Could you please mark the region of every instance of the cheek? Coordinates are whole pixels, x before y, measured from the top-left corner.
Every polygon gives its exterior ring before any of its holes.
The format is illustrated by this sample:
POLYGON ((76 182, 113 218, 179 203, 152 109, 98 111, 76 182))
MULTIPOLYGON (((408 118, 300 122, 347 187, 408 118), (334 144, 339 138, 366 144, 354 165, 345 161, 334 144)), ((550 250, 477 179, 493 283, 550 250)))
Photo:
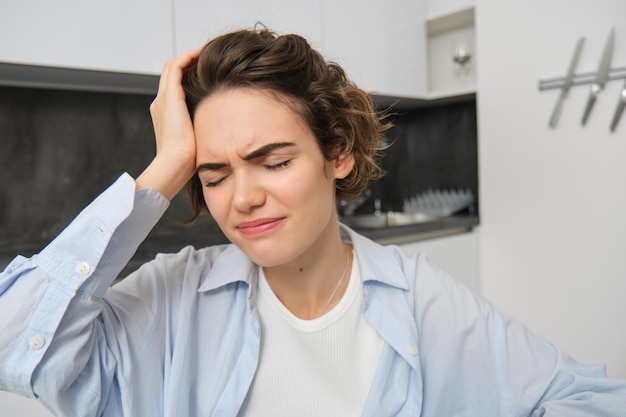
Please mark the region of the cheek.
POLYGON ((213 189, 203 188, 203 196, 205 204, 210 214, 216 222, 220 223, 224 217, 227 210, 225 200, 224 198, 220 198, 218 189, 213 189))
POLYGON ((284 202, 284 203, 293 205, 297 203, 310 205, 327 204, 330 199, 334 198, 334 181, 326 176, 324 171, 317 166, 313 165, 301 170, 294 170, 283 176, 271 178, 273 180, 267 183, 268 190, 272 189, 271 194, 284 202))

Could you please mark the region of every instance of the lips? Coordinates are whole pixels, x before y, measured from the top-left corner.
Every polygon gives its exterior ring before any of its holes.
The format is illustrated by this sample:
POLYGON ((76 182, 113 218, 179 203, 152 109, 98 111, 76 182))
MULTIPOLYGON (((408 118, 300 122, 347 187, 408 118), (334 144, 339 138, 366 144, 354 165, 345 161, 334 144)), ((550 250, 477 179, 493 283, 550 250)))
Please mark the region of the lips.
POLYGON ((284 218, 264 218, 238 224, 237 227, 242 234, 249 237, 254 237, 259 236, 273 230, 281 224, 284 218))

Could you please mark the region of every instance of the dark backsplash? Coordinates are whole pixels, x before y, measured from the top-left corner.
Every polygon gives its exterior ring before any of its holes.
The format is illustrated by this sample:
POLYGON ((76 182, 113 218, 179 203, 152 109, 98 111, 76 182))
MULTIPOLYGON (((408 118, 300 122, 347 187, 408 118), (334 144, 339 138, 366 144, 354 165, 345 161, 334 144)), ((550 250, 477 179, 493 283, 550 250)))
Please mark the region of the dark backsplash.
MULTIPOLYGON (((78 212, 124 171, 136 177, 154 156, 154 138, 149 111, 152 96, 5 87, 0 87, 0 162, 4 169, 0 186, 0 268, 17 253, 28 256, 38 251, 65 227, 78 212)), ((382 180, 371 186, 372 196, 360 210, 373 212, 373 198, 381 198, 384 210, 397 210, 401 208, 403 198, 429 188, 470 188, 477 193, 476 105, 473 101, 406 111, 394 117, 395 126, 387 135, 393 143, 382 162, 387 173, 382 180)), ((185 196, 181 195, 174 199, 170 208, 139 250, 138 258, 152 257, 157 251, 173 251, 186 244, 203 245, 222 242, 224 238, 212 220, 207 217, 190 229, 180 223, 192 214, 185 196)))
MULTIPOLYGON (((136 177, 153 157, 155 150, 153 129, 149 113, 149 106, 154 96, 0 87, 0 161, 4 170, 0 184, 0 267, 16 254, 30 255, 38 251, 63 229, 87 204, 124 172, 136 177)), ((192 213, 185 196, 179 195, 146 241, 159 243, 159 250, 176 250, 184 244, 211 242, 206 233, 206 227, 218 228, 208 217, 190 230, 182 224, 192 213), (187 239, 180 237, 182 231, 187 239)), ((157 251, 143 244, 150 257, 157 251)))
MULTIPOLYGON (((382 161, 387 174, 381 180, 370 187, 371 197, 359 211, 365 212, 374 210, 373 201, 380 197, 383 211, 392 210, 401 210, 403 199, 430 189, 470 189, 474 196, 478 195, 477 134, 476 111, 476 104, 474 99, 458 103, 441 105, 400 112, 393 119, 395 126, 385 135, 392 144, 382 161)), ((477 214, 477 204, 471 210, 477 214)))

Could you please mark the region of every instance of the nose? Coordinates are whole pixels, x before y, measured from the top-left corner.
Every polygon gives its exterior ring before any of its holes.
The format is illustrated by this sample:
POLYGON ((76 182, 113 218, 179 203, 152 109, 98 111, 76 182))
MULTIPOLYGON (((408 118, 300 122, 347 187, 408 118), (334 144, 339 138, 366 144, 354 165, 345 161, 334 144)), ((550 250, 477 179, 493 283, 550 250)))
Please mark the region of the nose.
POLYGON ((255 208, 263 205, 266 197, 264 189, 262 185, 253 173, 247 170, 242 170, 234 174, 234 187, 232 204, 234 209, 238 211, 247 213, 251 211, 255 208))

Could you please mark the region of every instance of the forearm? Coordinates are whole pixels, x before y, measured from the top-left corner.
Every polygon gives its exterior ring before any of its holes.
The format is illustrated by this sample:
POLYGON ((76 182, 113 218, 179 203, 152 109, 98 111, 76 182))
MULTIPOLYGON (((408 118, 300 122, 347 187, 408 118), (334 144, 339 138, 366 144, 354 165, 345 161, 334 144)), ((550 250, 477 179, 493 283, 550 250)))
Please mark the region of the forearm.
POLYGON ((532 415, 548 417, 552 416, 591 417, 619 417, 626 416, 626 380, 606 378, 604 366, 598 365, 584 365, 577 362, 562 352, 559 358, 555 375, 544 393, 532 415))
POLYGON ((173 199, 195 173, 195 160, 191 162, 178 162, 175 160, 168 160, 166 157, 157 155, 150 164, 136 179, 136 190, 147 189, 151 189, 157 191, 170 201, 173 199))
POLYGON ((201 49, 196 49, 171 60, 166 63, 160 80, 158 93, 150 108, 155 133, 156 145, 156 156, 151 163, 137 179, 137 189, 148 188, 154 189, 170 200, 177 194, 195 173, 196 155, 196 145, 193 124, 185 100, 185 94, 181 84, 183 73, 196 59, 201 49))
MULTIPOLYGON (((37 396, 62 415, 73 415, 70 400, 80 404, 77 394, 89 405, 89 415, 99 414, 101 404, 94 404, 101 394, 109 398, 100 401, 116 401, 105 385, 115 383, 118 342, 126 338, 124 323, 118 322, 118 311, 103 300, 106 291, 167 208, 170 201, 195 173, 196 146, 192 122, 186 104, 181 82, 183 72, 197 57, 199 49, 167 62, 161 79, 159 93, 150 108, 155 129, 157 155, 136 181, 126 174, 96 199, 52 242, 40 253, 29 259, 18 256, 0 276, 0 388, 31 397, 37 396), (84 378, 88 379, 92 388, 85 388, 84 378)), ((135 305, 122 306, 135 313, 142 308, 135 305)), ((84 414, 84 409, 74 408, 84 414)))
POLYGON ((168 206, 164 197, 151 190, 135 191, 135 181, 126 174, 111 187, 90 204, 64 231, 39 254, 29 259, 17 257, 0 276, 0 387, 4 389, 33 397, 30 379, 35 368, 44 358, 53 337, 63 334, 59 327, 68 307, 76 297, 83 299, 93 299, 92 303, 73 303, 81 306, 82 325, 86 326, 98 316, 101 305, 97 300, 103 297, 107 289, 168 206))
POLYGON ((417 258, 416 272, 411 273, 412 263, 405 265, 406 272, 417 277, 415 294, 416 318, 421 337, 421 354, 423 371, 429 387, 425 403, 424 414, 453 415, 460 409, 471 410, 471 415, 490 416, 515 416, 626 417, 626 381, 606 378, 604 366, 589 366, 578 363, 555 346, 468 289, 441 270, 432 266, 422 256, 417 258), (439 392, 449 393, 443 402, 439 392))

